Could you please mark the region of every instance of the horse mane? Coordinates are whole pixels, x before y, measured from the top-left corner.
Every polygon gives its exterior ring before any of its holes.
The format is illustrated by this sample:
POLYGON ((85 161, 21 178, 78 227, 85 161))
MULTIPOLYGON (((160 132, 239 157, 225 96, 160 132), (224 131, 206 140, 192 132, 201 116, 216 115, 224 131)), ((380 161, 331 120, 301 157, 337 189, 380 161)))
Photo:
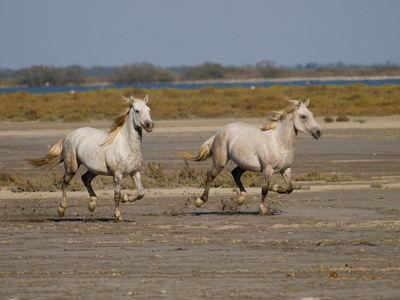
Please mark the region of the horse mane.
MULTIPOLYGON (((118 134, 128 118, 129 113, 132 106, 131 103, 129 106, 124 109, 122 113, 115 118, 112 126, 108 133, 108 134, 105 140, 101 145, 102 146, 106 146, 112 144, 118 134)), ((124 100, 129 102, 130 100, 127 98, 123 97, 124 100)))
POLYGON ((275 129, 280 121, 284 119, 288 114, 295 112, 295 110, 299 102, 300 101, 287 99, 292 103, 290 105, 279 111, 274 111, 272 115, 269 119, 269 122, 262 127, 261 126, 261 131, 266 131, 275 129))

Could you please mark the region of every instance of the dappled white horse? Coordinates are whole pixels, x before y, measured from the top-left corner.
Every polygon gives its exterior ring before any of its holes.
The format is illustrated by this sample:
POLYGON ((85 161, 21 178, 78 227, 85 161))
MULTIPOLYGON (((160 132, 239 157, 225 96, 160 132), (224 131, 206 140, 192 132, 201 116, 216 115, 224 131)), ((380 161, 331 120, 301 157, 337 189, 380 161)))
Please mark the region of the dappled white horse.
POLYGON ((94 211, 97 203, 97 197, 91 185, 91 181, 98 175, 113 176, 115 208, 114 217, 118 220, 122 220, 119 208, 119 202, 131 202, 143 198, 144 194, 140 173, 143 162, 141 149, 142 137, 142 127, 149 133, 153 130, 154 124, 150 116, 150 108, 145 104, 149 101, 147 95, 143 100, 134 98, 123 98, 129 105, 116 119, 109 133, 89 127, 81 128, 71 132, 53 146, 45 157, 38 159, 27 159, 30 164, 40 167, 51 168, 64 161, 65 173, 62 180, 62 190, 63 198, 57 213, 60 217, 64 216, 67 205, 67 187, 82 163, 89 170, 81 177, 90 195, 89 211, 94 211), (121 180, 130 174, 136 186, 134 193, 121 195, 121 180))
POLYGON ((197 156, 186 153, 179 153, 182 157, 194 161, 203 161, 212 155, 213 161, 213 168, 208 172, 205 189, 202 196, 194 201, 198 208, 208 200, 209 189, 214 179, 223 169, 230 159, 238 166, 231 172, 240 191, 240 195, 237 201, 238 205, 243 205, 247 194, 240 179, 245 171, 263 172, 261 205, 260 214, 269 214, 269 210, 264 205, 268 190, 280 193, 291 193, 293 189, 291 182, 291 171, 290 167, 294 157, 293 144, 299 130, 317 139, 321 137, 322 131, 314 119, 312 114, 307 108, 309 100, 304 103, 296 100, 290 100, 292 104, 282 110, 274 113, 270 122, 260 129, 245 123, 234 123, 228 124, 218 130, 213 136, 203 143, 197 156), (280 186, 271 182, 272 175, 278 172, 282 174, 286 188, 280 186))

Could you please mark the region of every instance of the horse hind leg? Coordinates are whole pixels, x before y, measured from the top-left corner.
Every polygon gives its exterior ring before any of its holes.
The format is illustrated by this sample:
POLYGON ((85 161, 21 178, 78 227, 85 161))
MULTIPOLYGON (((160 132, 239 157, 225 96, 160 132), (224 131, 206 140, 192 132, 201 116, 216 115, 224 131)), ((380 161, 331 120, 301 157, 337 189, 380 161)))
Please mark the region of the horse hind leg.
POLYGON ((237 201, 237 204, 240 206, 244 203, 246 199, 247 193, 241 181, 241 176, 247 171, 238 166, 239 167, 234 168, 231 173, 238 187, 239 187, 240 193, 239 197, 237 201))
POLYGON ((79 167, 76 157, 72 151, 72 156, 70 151, 66 151, 66 154, 64 158, 64 163, 65 173, 62 179, 62 201, 57 211, 59 216, 62 217, 65 215, 65 211, 67 207, 67 189, 70 182, 76 173, 79 167))
POLYGON ((90 171, 88 171, 84 174, 83 174, 81 178, 90 196, 90 201, 88 207, 89 211, 92 212, 95 210, 97 203, 98 198, 97 197, 92 187, 91 182, 91 181, 98 175, 90 171))
POLYGON ((57 210, 59 217, 63 217, 65 215, 65 211, 68 205, 67 204, 67 189, 70 182, 74 176, 76 172, 66 172, 63 177, 62 180, 62 201, 60 205, 57 210))
POLYGON ((220 165, 216 166, 214 162, 214 165, 212 169, 207 173, 207 177, 206 184, 205 188, 201 197, 196 199, 195 201, 195 205, 198 207, 202 206, 208 199, 209 194, 209 190, 213 181, 219 173, 223 170, 224 166, 225 165, 220 165))

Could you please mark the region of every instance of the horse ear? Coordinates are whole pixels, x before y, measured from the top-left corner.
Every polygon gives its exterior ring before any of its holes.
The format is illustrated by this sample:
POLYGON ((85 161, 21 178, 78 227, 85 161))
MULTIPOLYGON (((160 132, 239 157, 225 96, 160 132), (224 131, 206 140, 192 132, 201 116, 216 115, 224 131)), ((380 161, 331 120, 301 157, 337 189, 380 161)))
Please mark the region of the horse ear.
POLYGON ((144 99, 143 99, 145 103, 147 103, 149 99, 148 95, 146 95, 144 99))
POLYGON ((310 99, 307 99, 307 100, 304 104, 305 107, 307 108, 310 102, 310 99))
POLYGON ((126 103, 130 103, 131 101, 131 99, 123 96, 122 94, 122 98, 126 103))
POLYGON ((300 102, 301 101, 290 99, 291 98, 287 98, 285 99, 296 106, 298 106, 300 102))
POLYGON ((130 102, 132 105, 135 101, 135 99, 132 95, 130 98, 130 102))

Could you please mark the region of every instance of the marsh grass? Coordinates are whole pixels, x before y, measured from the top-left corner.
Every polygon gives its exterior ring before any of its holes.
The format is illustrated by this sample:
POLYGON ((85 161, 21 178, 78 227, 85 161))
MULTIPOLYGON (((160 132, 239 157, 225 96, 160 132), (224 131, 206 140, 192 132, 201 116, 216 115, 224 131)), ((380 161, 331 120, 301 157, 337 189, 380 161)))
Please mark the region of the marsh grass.
MULTIPOLYGON (((191 166, 186 160, 185 165, 181 170, 167 172, 162 164, 152 162, 145 167, 142 173, 142 177, 143 185, 147 188, 166 188, 188 187, 203 188, 205 183, 207 171, 202 169, 191 166)), ((6 188, 10 188, 12 192, 29 192, 48 191, 53 192, 61 190, 61 184, 62 174, 50 172, 44 173, 39 172, 35 175, 18 175, 3 172, 5 173, 0 173, 0 187, 6 188)), ((294 181, 304 181, 308 182, 315 181, 338 182, 344 182, 356 180, 352 176, 341 174, 322 174, 317 171, 313 171, 307 174, 294 177, 294 181)), ((230 188, 237 189, 229 168, 228 168, 217 176, 213 183, 212 187, 230 188)), ((242 177, 242 181, 245 187, 261 187, 262 177, 262 173, 246 172, 242 177)), ((98 176, 93 180, 92 185, 95 190, 112 189, 112 178, 107 176, 98 176)), ((85 191, 86 189, 77 174, 71 182, 68 188, 71 191, 85 191)), ((125 178, 122 183, 122 189, 134 189, 135 187, 130 178, 125 178)), ((294 184, 295 190, 309 190, 310 187, 299 184, 294 184)), ((281 178, 278 176, 272 180, 280 185, 284 184, 281 178)))
POLYGON ((379 189, 383 188, 382 184, 374 182, 369 185, 373 188, 379 189))
POLYGON ((309 182, 315 181, 336 182, 348 182, 353 181, 356 179, 354 177, 349 175, 337 173, 328 174, 317 172, 319 171, 313 170, 315 171, 312 171, 307 174, 297 176, 293 179, 296 181, 311 181, 309 182))
POLYGON ((207 87, 195 90, 186 90, 165 88, 161 89, 146 89, 130 88, 119 90, 112 89, 70 93, 36 94, 30 94, 26 92, 0 94, 0 121, 46 121, 79 122, 97 120, 108 120, 118 115, 124 107, 121 96, 132 96, 143 98, 147 93, 150 97, 151 112, 153 120, 174 119, 234 117, 266 117, 270 111, 283 108, 287 103, 284 99, 288 98, 305 100, 310 97, 311 101, 310 107, 315 115, 324 116, 330 115, 363 116, 379 116, 400 114, 400 86, 387 84, 376 87, 371 87, 361 84, 342 86, 326 85, 305 87, 276 85, 268 88, 249 89, 240 87, 225 88, 207 87))

